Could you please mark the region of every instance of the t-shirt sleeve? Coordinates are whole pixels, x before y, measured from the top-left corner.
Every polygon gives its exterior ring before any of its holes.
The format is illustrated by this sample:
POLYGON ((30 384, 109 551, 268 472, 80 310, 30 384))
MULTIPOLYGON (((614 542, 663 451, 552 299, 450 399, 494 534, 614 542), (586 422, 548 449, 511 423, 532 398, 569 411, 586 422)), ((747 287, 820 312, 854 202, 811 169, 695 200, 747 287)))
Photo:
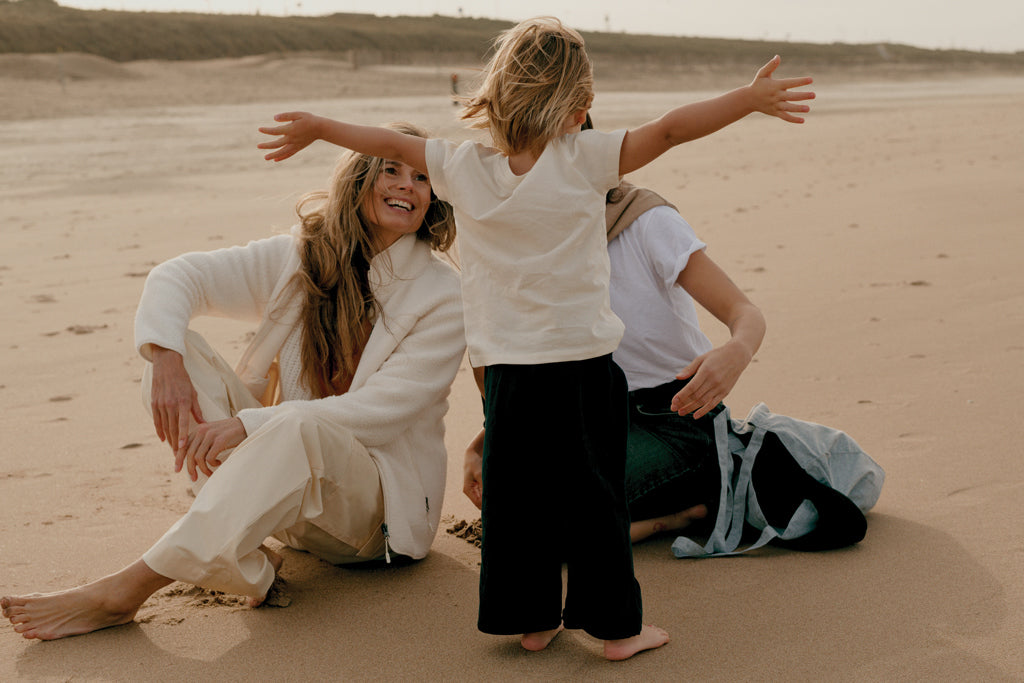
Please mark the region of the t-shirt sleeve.
POLYGON ((454 143, 443 139, 434 138, 426 140, 425 153, 428 174, 434 194, 443 201, 451 202, 451 197, 445 170, 446 163, 457 147, 454 143))
POLYGON ((666 288, 671 288, 687 265, 690 257, 696 251, 705 249, 706 245, 696 235, 692 227, 681 217, 677 211, 667 206, 658 206, 647 211, 638 218, 635 227, 639 229, 639 236, 645 256, 649 262, 652 270, 660 279, 666 288))
POLYGON ((589 180, 598 192, 604 193, 618 186, 620 181, 619 170, 619 162, 622 144, 627 131, 623 129, 611 132, 592 130, 584 131, 574 136, 573 154, 575 166, 585 171, 589 180))

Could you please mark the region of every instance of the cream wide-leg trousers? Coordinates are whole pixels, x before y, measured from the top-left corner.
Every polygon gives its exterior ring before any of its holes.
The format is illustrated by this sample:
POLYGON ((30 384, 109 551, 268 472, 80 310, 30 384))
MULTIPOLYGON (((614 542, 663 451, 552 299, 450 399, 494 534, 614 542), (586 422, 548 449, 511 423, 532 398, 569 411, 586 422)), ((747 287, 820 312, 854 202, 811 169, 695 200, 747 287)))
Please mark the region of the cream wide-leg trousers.
MULTIPOLYGON (((363 445, 347 429, 318 416, 308 415, 297 401, 295 407, 282 406, 279 413, 239 444, 207 480, 201 473, 192 507, 141 558, 150 568, 163 576, 214 590, 262 598, 274 580, 274 570, 265 554, 257 549, 270 535, 293 547, 306 550, 335 565, 380 557, 385 550, 381 526, 384 520, 383 495, 378 470, 363 445)), ((234 416, 240 409, 261 406, 225 361, 196 332, 188 331, 184 364, 197 392, 204 419, 209 422, 234 416)), ((143 399, 149 409, 153 367, 148 363, 143 378, 143 399)))

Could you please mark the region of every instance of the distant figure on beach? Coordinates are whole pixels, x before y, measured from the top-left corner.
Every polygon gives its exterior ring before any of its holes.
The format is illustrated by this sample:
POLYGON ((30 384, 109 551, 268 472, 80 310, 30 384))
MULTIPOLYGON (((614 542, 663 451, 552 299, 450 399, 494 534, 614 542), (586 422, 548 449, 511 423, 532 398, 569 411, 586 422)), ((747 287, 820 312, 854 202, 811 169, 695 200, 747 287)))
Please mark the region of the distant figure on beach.
POLYGON ((452 104, 457 106, 460 102, 458 83, 459 77, 455 71, 450 74, 451 96, 452 104))
POLYGON ((274 117, 281 125, 260 130, 281 138, 260 144, 270 160, 284 160, 317 139, 403 162, 429 174, 436 193, 454 205, 458 222, 468 348, 473 366, 485 367, 486 437, 483 447, 483 536, 478 629, 491 634, 518 634, 524 649, 543 650, 563 628, 581 628, 604 642, 604 656, 615 661, 668 643, 669 635, 659 627, 643 624, 640 588, 634 576, 623 477, 626 442, 626 383, 611 356, 622 334, 622 324, 608 306, 608 259, 604 235, 605 195, 623 175, 644 166, 674 146, 711 133, 757 110, 794 123, 813 93, 790 91, 810 83, 809 78, 774 80, 778 57, 765 64, 751 84, 719 97, 677 109, 634 130, 610 133, 580 130, 593 100, 592 68, 580 35, 551 17, 526 21, 500 35, 480 89, 467 103, 463 118, 490 132, 493 146, 418 138, 295 112, 274 117), (569 582, 563 610, 561 567, 568 562, 569 582), (564 535, 537 533, 550 526, 572 530, 564 535))
MULTIPOLYGON (((455 237, 451 208, 432 194, 427 176, 403 163, 347 152, 335 168, 328 190, 306 194, 296 205, 301 222, 290 233, 210 252, 186 254, 155 267, 148 277, 136 317, 136 345, 148 363, 143 383, 158 437, 172 446, 175 472, 185 469, 197 492, 189 511, 137 561, 110 576, 64 592, 2 597, 2 613, 24 638, 54 639, 127 623, 152 593, 176 580, 248 597, 254 607, 264 600, 283 558, 263 544, 269 536, 335 564, 426 555, 439 524, 446 477, 443 418, 448 408, 447 396, 465 349, 458 273, 433 253, 447 251, 455 237), (199 314, 257 321, 257 332, 235 371, 188 325, 199 314)), ((392 129, 410 136, 424 135, 416 128, 400 124, 392 129)))
MULTIPOLYGON (((612 356, 625 373, 629 388, 629 428, 625 478, 631 540, 636 543, 656 534, 692 529, 696 534, 711 535, 718 522, 733 516, 732 508, 718 508, 734 472, 728 462, 724 476, 719 453, 731 447, 716 434, 716 417, 726 418, 724 401, 759 348, 767 328, 762 313, 705 252, 706 246, 672 205, 654 192, 624 182, 608 194, 606 222, 611 271, 610 292, 612 310, 625 322, 624 338, 612 356), (693 302, 698 303, 730 329, 730 339, 716 348, 701 330, 693 302)), ((859 542, 867 529, 863 510, 873 506, 884 476, 864 454, 856 454, 867 462, 867 470, 855 473, 859 480, 823 482, 810 475, 777 435, 765 435, 751 472, 758 506, 770 527, 801 534, 792 538, 772 538, 775 543, 801 550, 833 549, 859 542), (790 522, 806 499, 815 507, 814 524, 800 528, 790 522)), ((481 430, 466 449, 464 471, 464 492, 478 508, 483 502, 482 455, 485 432, 481 430)), ((806 428, 799 421, 772 416, 792 431, 806 428)))

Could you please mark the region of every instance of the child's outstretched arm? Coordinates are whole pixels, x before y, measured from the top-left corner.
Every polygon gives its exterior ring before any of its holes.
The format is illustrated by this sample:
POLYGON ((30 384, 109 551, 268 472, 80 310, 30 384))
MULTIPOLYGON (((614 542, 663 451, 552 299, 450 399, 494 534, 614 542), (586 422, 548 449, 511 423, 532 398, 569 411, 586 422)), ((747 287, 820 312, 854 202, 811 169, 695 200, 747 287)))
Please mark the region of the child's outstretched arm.
POLYGON ((276 126, 259 128, 259 132, 278 138, 256 145, 261 149, 275 150, 265 155, 265 159, 271 161, 281 161, 290 157, 318 139, 352 150, 358 153, 404 163, 421 172, 427 172, 425 156, 426 139, 381 127, 350 124, 303 112, 288 112, 275 115, 274 120, 285 124, 276 126))
POLYGON ((750 84, 714 98, 679 107, 654 120, 627 132, 621 148, 619 173, 623 175, 643 167, 672 147, 710 134, 756 111, 771 115, 792 123, 803 123, 803 119, 793 114, 808 112, 810 107, 795 103, 815 98, 814 92, 790 90, 812 83, 811 77, 780 79, 771 78, 782 60, 776 56, 759 70, 750 84))

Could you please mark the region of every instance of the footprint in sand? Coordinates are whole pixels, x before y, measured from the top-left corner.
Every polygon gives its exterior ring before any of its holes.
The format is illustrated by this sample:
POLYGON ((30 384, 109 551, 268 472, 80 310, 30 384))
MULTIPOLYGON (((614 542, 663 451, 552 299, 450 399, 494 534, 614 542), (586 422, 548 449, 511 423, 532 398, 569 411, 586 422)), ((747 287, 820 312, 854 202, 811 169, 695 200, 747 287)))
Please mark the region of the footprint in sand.
MULTIPOLYGON (((183 598, 187 607, 215 607, 248 608, 249 597, 233 595, 218 591, 205 589, 194 585, 179 583, 175 583, 157 593, 154 597, 165 600, 175 598, 183 598)), ((277 575, 262 605, 281 607, 287 607, 292 600, 286 589, 286 581, 277 575)))
POLYGON ((66 515, 61 515, 55 520, 49 520, 41 522, 42 525, 47 526, 52 525, 58 522, 67 521, 76 519, 77 518, 73 515, 64 514, 66 515))
POLYGON ((102 325, 74 325, 67 327, 65 331, 78 335, 90 334, 96 331, 108 328, 107 323, 102 325))

